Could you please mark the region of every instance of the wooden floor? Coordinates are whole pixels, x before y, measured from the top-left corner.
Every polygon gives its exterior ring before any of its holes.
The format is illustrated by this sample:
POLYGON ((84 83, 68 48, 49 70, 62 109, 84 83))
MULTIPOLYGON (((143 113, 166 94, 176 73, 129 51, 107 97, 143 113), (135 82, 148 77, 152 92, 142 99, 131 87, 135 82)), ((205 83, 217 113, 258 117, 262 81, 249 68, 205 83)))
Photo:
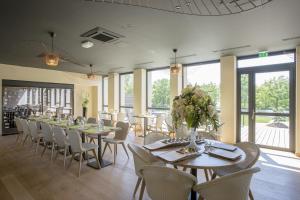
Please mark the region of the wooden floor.
MULTIPOLYGON (((262 124, 257 123, 256 126, 256 136, 255 138, 256 144, 264 145, 267 146, 284 148, 289 149, 289 128, 280 128, 270 127, 266 125, 268 124, 260 123, 262 124)), ((244 126, 241 130, 241 141, 247 141, 248 139, 248 126, 244 126)))
MULTIPOLYGON (((74 162, 69 170, 63 170, 63 163, 61 158, 54 163, 50 163, 49 158, 49 150, 41 160, 40 154, 35 154, 32 150, 29 145, 25 147, 15 145, 15 136, 0 136, 0 199, 3 200, 92 200, 128 200, 133 199, 132 194, 137 179, 134 170, 132 157, 128 160, 121 148, 118 152, 117 162, 116 165, 107 167, 100 170, 95 170, 84 165, 82 169, 81 177, 79 179, 76 175, 78 162, 74 162)), ((257 165, 261 167, 262 171, 254 177, 251 186, 256 200, 295 200, 300 199, 300 160, 290 153, 267 150, 262 150, 263 152, 257 165)), ((141 138, 135 138, 131 133, 127 142, 141 143, 141 138)), ((199 180, 201 183, 204 179, 202 172, 199 172, 199 180)), ((111 159, 110 152, 107 152, 104 158, 111 159)), ((144 199, 149 199, 146 194, 144 199)))

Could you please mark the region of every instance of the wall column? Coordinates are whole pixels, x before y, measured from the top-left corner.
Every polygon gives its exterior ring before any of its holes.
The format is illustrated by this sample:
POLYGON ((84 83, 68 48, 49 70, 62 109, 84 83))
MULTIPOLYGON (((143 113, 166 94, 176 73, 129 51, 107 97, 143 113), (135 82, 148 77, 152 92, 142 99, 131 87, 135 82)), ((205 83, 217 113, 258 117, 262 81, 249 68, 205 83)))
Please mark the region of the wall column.
POLYGON ((180 95, 182 88, 182 72, 183 68, 181 66, 180 68, 180 72, 176 75, 175 75, 170 72, 170 106, 171 104, 170 108, 172 108, 173 101, 174 97, 180 95))
POLYGON ((111 111, 119 111, 119 74, 117 73, 110 73, 108 76, 108 110, 111 111))
POLYGON ((237 77, 236 56, 226 56, 221 58, 220 62, 221 64, 221 77, 220 96, 221 112, 220 119, 223 124, 221 128, 221 141, 228 143, 236 143, 236 125, 237 121, 236 110, 236 81, 237 77))
POLYGON ((300 100, 300 47, 299 45, 296 49, 296 93, 296 105, 295 122, 295 152, 297 156, 300 156, 300 102, 299 104, 300 100))
POLYGON ((141 115, 146 113, 146 70, 144 69, 135 69, 133 75, 134 73, 134 113, 138 115, 141 115))

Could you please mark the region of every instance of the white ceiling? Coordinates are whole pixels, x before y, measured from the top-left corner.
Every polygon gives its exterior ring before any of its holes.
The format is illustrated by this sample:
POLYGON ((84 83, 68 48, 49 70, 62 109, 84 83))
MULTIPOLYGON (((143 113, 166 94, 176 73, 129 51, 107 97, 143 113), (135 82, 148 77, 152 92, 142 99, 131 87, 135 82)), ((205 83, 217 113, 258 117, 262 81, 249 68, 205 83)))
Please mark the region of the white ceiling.
MULTIPOLYGON (((81 0, 50 0, 46 1, 36 0, 21 1, 17 0, 6 0, 1 2, 0 11, 1 15, 0 20, 1 25, 0 38, 1 45, 0 52, 0 63, 3 63, 42 68, 48 68, 37 55, 44 51, 39 41, 49 44, 50 40, 47 31, 51 30, 57 33, 55 40, 59 53, 85 64, 93 63, 96 67, 96 71, 100 70, 106 73, 110 71, 125 72, 138 67, 160 67, 169 65, 173 56, 172 49, 178 47, 178 56, 193 55, 179 60, 182 64, 217 59, 222 55, 232 54, 241 55, 253 54, 261 50, 267 50, 272 51, 289 49, 293 48, 300 43, 300 39, 285 41, 281 39, 300 36, 300 28, 299 24, 300 14, 300 0, 275 0, 263 7, 243 13, 227 16, 207 17, 183 15, 143 8, 95 2, 88 2, 81 0), (89 49, 85 49, 80 46, 81 34, 98 26, 103 27, 117 33, 126 36, 117 44, 106 44, 95 41, 95 46, 89 49), (248 45, 251 46, 233 51, 215 52, 217 50, 230 48, 248 45), (138 63, 148 63, 152 63, 139 66, 138 63)), ((64 62, 56 70, 80 72, 85 73, 90 72, 88 67, 84 68, 64 62)))

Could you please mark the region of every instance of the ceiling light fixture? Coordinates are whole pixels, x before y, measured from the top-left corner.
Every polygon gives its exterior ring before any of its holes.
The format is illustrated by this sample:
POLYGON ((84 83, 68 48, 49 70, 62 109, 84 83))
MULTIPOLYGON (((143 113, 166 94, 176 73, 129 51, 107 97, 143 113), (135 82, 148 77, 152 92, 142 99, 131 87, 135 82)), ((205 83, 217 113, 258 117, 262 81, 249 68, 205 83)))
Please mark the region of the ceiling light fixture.
POLYGON ((177 59, 176 61, 177 55, 176 56, 177 52, 177 49, 173 49, 174 55, 175 55, 174 60, 175 61, 174 64, 171 64, 170 69, 171 74, 176 75, 178 75, 182 67, 182 65, 177 63, 177 59))
POLYGON ((94 46, 94 43, 88 40, 83 41, 81 43, 81 47, 86 48, 90 48, 94 46))
POLYGON ((54 32, 49 32, 49 33, 51 37, 51 53, 47 53, 45 56, 45 61, 46 65, 53 67, 54 67, 58 66, 59 62, 59 57, 58 55, 54 53, 54 37, 56 36, 54 32))

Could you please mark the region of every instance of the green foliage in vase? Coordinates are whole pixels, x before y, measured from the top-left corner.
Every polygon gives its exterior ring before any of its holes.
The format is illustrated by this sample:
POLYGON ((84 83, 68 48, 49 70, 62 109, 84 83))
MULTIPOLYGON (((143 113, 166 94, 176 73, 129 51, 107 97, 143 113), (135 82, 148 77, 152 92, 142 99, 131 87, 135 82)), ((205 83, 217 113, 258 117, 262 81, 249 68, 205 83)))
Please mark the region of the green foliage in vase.
POLYGON ((189 85, 183 89, 182 94, 174 98, 172 108, 172 116, 173 122, 176 128, 180 126, 183 122, 187 123, 188 128, 197 128, 203 125, 212 125, 213 129, 217 131, 220 125, 218 114, 215 108, 215 104, 210 95, 209 95, 204 91, 197 85, 193 86, 189 85))
POLYGON ((89 96, 90 95, 86 94, 82 97, 82 107, 87 108, 89 101, 89 96))

